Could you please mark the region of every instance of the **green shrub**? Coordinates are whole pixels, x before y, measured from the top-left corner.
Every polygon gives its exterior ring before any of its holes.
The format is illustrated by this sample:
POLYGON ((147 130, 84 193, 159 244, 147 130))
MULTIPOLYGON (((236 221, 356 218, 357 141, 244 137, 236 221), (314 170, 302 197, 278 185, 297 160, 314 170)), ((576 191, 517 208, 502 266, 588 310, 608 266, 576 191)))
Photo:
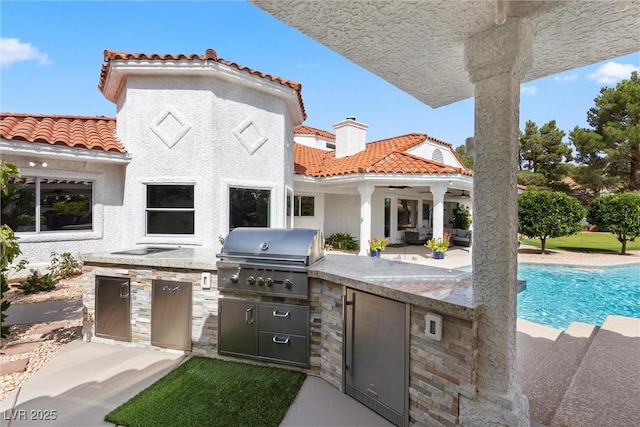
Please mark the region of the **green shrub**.
POLYGON ((68 251, 61 254, 55 252, 51 252, 51 260, 48 269, 50 275, 58 279, 66 279, 78 274, 80 268, 80 264, 68 251))
POLYGON ((325 244, 328 250, 334 249, 337 250, 359 250, 359 244, 355 237, 348 233, 335 233, 325 238, 325 244))
POLYGON ((451 219, 450 224, 453 228, 457 229, 468 230, 471 224, 471 216, 467 208, 462 205, 458 205, 458 207, 454 210, 453 214, 453 218, 451 219))
POLYGON ((22 290, 24 294, 30 294, 49 291, 54 290, 59 280, 52 275, 48 273, 41 276, 36 270, 32 270, 31 275, 27 278, 25 282, 18 286, 22 290))

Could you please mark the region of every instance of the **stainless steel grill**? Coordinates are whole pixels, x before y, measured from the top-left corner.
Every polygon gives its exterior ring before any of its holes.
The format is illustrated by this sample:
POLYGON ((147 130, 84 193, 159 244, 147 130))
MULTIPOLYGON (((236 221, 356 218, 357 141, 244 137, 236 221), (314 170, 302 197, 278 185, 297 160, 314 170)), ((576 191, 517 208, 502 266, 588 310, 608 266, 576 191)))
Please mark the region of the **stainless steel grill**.
POLYGON ((223 291, 303 299, 308 299, 308 282, 307 273, 308 267, 324 256, 324 239, 320 230, 306 229, 239 228, 235 228, 226 238, 217 263, 218 275, 218 288, 223 291))
POLYGON ((324 256, 322 233, 318 230, 297 229, 238 228, 232 231, 225 240, 217 265, 219 290, 231 295, 222 295, 219 304, 219 330, 218 353, 226 355, 250 358, 276 363, 308 367, 310 359, 310 340, 309 336, 310 308, 307 302, 309 291, 307 271, 309 266, 324 256), (269 298, 264 297, 283 297, 296 300, 286 302, 269 298), (255 298, 241 298, 252 294, 255 298), (261 297, 256 302, 255 295, 261 297))

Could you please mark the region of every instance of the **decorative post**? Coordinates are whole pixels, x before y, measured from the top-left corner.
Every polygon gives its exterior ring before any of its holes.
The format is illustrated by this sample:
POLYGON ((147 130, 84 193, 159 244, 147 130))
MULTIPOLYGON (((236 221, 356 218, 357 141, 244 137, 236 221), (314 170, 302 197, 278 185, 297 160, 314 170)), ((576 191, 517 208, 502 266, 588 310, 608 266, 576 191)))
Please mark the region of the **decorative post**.
POLYGON ((442 238, 444 234, 444 194, 446 193, 447 187, 446 183, 435 183, 430 186, 430 191, 433 196, 433 238, 435 239, 442 238))
POLYGON ((370 183, 364 182, 359 184, 357 188, 360 195, 361 201, 360 237, 360 246, 359 255, 364 256, 368 256, 369 239, 371 239, 371 197, 374 190, 374 185, 370 183))
POLYGON ((517 217, 517 176, 520 82, 532 60, 532 31, 527 19, 513 17, 504 24, 474 35, 465 42, 465 66, 475 87, 475 131, 473 219, 474 238, 472 256, 474 302, 481 307, 478 323, 478 353, 476 358, 477 396, 473 399, 461 395, 460 420, 464 426, 529 426, 528 402, 515 380, 516 351, 517 217))

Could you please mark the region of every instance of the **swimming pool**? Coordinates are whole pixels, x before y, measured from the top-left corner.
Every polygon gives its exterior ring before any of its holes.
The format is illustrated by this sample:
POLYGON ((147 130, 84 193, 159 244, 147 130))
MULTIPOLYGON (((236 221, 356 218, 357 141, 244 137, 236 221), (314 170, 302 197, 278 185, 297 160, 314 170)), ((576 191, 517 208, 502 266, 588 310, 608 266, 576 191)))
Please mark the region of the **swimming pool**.
POLYGON ((607 315, 617 315, 640 318, 640 264, 620 267, 596 268, 572 267, 528 264, 518 264, 518 278, 526 281, 527 289, 518 295, 517 317, 563 330, 567 328, 571 322, 577 321, 601 326, 607 315))
POLYGON ((518 264, 518 279, 526 281, 527 289, 517 295, 517 316, 522 319, 564 330, 573 322, 577 321, 601 326, 607 315, 616 315, 640 318, 640 264, 618 267, 595 268, 527 264, 518 264))

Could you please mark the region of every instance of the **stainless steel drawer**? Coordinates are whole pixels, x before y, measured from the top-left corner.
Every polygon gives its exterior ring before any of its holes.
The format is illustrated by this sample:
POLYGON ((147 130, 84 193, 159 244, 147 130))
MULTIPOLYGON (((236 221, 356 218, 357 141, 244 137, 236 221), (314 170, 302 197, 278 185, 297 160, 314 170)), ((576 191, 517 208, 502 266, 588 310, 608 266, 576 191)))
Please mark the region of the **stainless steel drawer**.
POLYGON ((284 304, 261 303, 259 307, 258 325, 260 331, 307 336, 309 329, 309 306, 305 306, 284 304))
POLYGON ((306 367, 309 367, 309 345, 307 337, 303 336, 265 332, 259 332, 259 351, 261 357, 274 360, 282 363, 306 367))

